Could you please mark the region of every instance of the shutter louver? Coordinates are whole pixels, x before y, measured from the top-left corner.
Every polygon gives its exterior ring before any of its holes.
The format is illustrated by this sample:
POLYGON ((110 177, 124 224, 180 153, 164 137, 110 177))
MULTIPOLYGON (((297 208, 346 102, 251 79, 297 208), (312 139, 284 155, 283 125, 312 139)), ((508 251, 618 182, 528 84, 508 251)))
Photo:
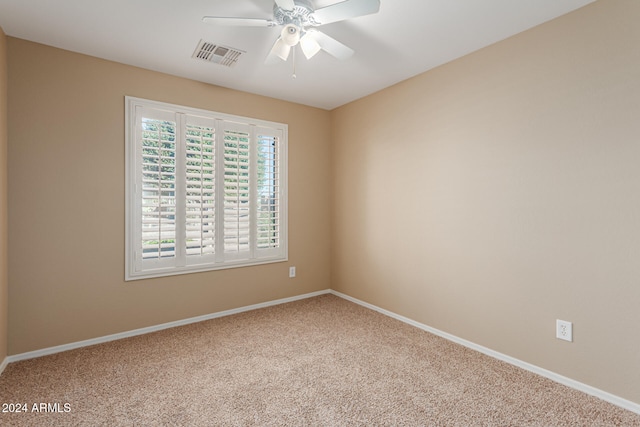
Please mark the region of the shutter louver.
POLYGON ((176 122, 166 121, 146 118, 142 118, 142 171, 141 211, 142 259, 158 259, 175 257, 176 251, 176 200, 175 196, 176 186, 176 122))
POLYGON ((225 129, 224 138, 224 253, 235 253, 248 252, 250 248, 250 199, 249 132, 225 129))

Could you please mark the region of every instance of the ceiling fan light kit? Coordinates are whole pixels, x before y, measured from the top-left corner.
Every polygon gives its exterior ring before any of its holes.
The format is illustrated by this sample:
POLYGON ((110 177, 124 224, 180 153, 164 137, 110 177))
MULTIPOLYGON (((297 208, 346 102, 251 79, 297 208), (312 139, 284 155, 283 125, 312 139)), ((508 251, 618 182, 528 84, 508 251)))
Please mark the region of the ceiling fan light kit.
POLYGON ((287 45, 291 47, 295 46, 300 40, 300 28, 293 24, 288 24, 282 29, 280 39, 287 45))
POLYGON ((204 16, 202 21, 216 25, 267 27, 284 26, 266 58, 265 63, 270 64, 279 60, 287 61, 292 49, 299 44, 306 58, 310 59, 322 50, 335 57, 342 60, 349 58, 354 53, 352 49, 322 32, 314 29, 319 26, 379 12, 380 0, 346 0, 315 10, 307 0, 275 0, 273 19, 204 16))
POLYGON ((315 55, 322 49, 319 43, 314 37, 313 32, 316 30, 308 30, 305 34, 300 40, 300 46, 304 54, 307 59, 311 59, 315 55))
POLYGON ((272 48, 270 54, 283 60, 286 61, 289 55, 291 50, 291 46, 287 45, 282 39, 278 39, 272 48))

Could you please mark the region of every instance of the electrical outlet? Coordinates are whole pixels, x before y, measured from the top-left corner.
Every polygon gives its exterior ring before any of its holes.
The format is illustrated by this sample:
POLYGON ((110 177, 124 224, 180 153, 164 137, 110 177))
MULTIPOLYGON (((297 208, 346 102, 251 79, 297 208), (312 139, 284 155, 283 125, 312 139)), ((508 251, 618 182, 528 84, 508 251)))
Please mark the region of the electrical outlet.
POLYGON ((556 338, 567 341, 572 342, 572 323, 570 322, 557 319, 556 322, 556 338))
POLYGON ((296 268, 295 266, 291 266, 290 268, 289 266, 289 278, 293 278, 296 277, 296 268))

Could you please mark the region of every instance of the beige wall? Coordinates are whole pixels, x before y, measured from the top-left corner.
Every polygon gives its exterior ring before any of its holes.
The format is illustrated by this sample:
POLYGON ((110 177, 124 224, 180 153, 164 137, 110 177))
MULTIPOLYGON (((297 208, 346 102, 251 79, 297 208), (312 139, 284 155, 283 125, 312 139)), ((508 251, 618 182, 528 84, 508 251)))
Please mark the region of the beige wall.
MULTIPOLYGON (((330 114, 326 111, 239 92, 81 55, 8 37, 9 99, 9 256, 10 309, 9 354, 15 354, 325 289, 330 288, 330 155, 329 150, 330 114), (289 262, 129 282, 124 282, 124 95, 146 98, 289 124, 289 262), (297 266, 297 278, 288 279, 288 265, 297 266)), ((212 64, 211 73, 228 72, 212 64)))
POLYGON ((0 363, 2 363, 7 355, 8 329, 8 284, 7 251, 8 236, 7 229, 7 43, 7 39, 1 27, 0 29, 0 363))
POLYGON ((332 288, 468 340, 636 402, 640 402, 640 333, 640 137, 640 3, 635 0, 603 0, 336 110, 332 111, 334 217, 332 248, 332 288), (556 318, 574 322, 574 343, 554 339, 556 318))

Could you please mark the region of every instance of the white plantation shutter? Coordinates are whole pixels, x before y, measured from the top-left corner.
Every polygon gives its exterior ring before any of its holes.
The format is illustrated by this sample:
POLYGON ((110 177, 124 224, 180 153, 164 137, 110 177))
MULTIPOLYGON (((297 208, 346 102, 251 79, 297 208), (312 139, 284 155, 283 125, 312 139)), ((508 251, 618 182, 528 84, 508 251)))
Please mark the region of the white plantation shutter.
POLYGON ((127 167, 126 280, 282 261, 287 259, 286 201, 286 125, 227 115, 127 97, 127 167))
POLYGON ((224 123, 224 159, 223 164, 224 184, 224 228, 224 248, 225 258, 230 259, 248 258, 250 254, 251 199, 250 176, 251 171, 250 164, 250 130, 248 125, 242 125, 234 123, 224 123))
POLYGON ((136 195, 139 208, 136 217, 136 262, 139 269, 143 263, 155 267, 174 265, 176 254, 176 133, 177 127, 175 115, 164 111, 155 111, 139 107, 136 111, 136 136, 141 143, 135 161, 140 172, 136 178, 136 195))
POLYGON ((187 264, 193 264, 214 261, 216 238, 215 214, 216 204, 215 196, 216 186, 216 140, 215 121, 198 117, 187 116, 185 134, 185 214, 186 248, 187 264))
POLYGON ((282 229, 282 219, 284 200, 282 180, 283 176, 282 169, 282 159, 280 154, 282 141, 282 133, 274 129, 257 127, 255 131, 257 174, 256 188, 257 192, 256 235, 256 244, 257 256, 271 256, 281 248, 283 236, 282 229))

